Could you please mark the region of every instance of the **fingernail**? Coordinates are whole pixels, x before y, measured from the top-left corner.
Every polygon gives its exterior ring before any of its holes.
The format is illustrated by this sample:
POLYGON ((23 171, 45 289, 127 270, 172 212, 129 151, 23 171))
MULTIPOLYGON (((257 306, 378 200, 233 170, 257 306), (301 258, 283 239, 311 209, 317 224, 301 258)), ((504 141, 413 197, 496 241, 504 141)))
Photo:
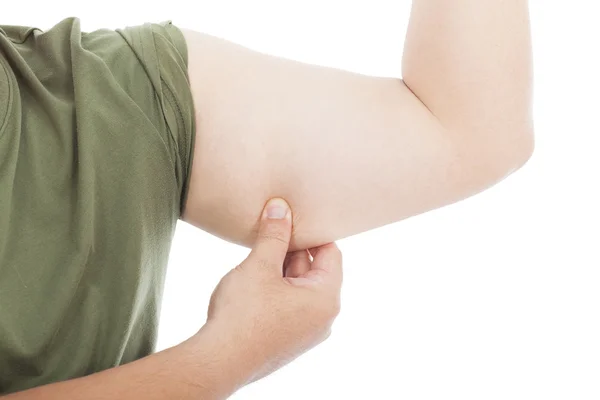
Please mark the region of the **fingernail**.
POLYGON ((270 200, 267 204, 265 210, 265 217, 269 219, 283 219, 287 217, 289 213, 289 206, 284 200, 279 198, 275 198, 270 200))

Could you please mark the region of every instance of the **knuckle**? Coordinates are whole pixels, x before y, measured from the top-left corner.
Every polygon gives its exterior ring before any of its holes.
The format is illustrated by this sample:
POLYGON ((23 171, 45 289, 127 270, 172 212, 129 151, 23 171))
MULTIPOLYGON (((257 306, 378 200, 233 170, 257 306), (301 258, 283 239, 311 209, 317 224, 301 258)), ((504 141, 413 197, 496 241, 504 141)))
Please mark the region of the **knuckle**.
POLYGON ((326 341, 330 338, 332 333, 331 326, 328 326, 326 329, 319 334, 318 342, 321 343, 325 342, 326 341))
POLYGON ((238 271, 238 272, 242 271, 246 269, 245 267, 245 263, 241 263, 237 265, 233 268, 232 272, 233 271, 238 271))
POLYGON ((324 342, 331 337, 331 328, 329 328, 321 334, 319 339, 319 343, 323 343, 324 342))
POLYGON ((284 220, 275 220, 277 221, 272 221, 268 223, 263 227, 259 233, 266 236, 280 238, 284 238, 290 236, 291 230, 289 224, 284 220))
POLYGON ((332 306, 332 316, 334 319, 338 317, 341 311, 341 303, 338 299, 338 301, 335 301, 332 306))
POLYGON ((277 230, 273 229, 268 231, 259 233, 259 240, 266 242, 278 242, 287 245, 288 241, 286 237, 286 234, 281 230, 277 230))
POLYGON ((255 262, 258 267, 262 270, 267 269, 274 267, 274 263, 270 260, 265 258, 258 258, 255 262))
POLYGON ((339 301, 333 300, 322 304, 319 310, 319 316, 323 323, 328 324, 335 320, 339 314, 341 310, 341 306, 339 301))
POLYGON ((338 302, 332 302, 328 307, 326 316, 330 322, 336 319, 339 315, 341 311, 340 303, 338 302))

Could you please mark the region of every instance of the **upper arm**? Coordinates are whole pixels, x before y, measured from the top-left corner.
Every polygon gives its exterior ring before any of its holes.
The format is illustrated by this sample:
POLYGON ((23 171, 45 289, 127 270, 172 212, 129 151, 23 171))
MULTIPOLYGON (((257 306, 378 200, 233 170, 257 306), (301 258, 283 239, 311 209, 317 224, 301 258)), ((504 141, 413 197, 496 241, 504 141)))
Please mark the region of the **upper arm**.
POLYGON ((325 243, 380 226, 451 203, 485 188, 505 174, 507 166, 490 152, 482 156, 474 156, 482 149, 474 149, 455 132, 449 131, 406 86, 401 79, 371 77, 329 68, 308 65, 259 53, 211 36, 184 30, 189 50, 189 72, 196 112, 196 137, 190 189, 183 219, 211 233, 244 246, 252 243, 257 222, 264 203, 271 197, 283 197, 290 203, 294 216, 293 248, 304 248, 325 243))

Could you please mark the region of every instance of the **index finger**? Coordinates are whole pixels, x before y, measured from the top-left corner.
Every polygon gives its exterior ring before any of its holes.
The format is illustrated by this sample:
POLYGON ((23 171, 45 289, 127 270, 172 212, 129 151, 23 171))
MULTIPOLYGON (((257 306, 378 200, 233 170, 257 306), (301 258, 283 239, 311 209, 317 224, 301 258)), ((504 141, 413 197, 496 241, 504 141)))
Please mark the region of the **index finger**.
POLYGON ((311 271, 319 271, 320 276, 324 276, 327 281, 341 285, 343 277, 343 271, 342 267, 343 261, 342 254, 338 247, 335 243, 330 243, 325 245, 310 249, 308 250, 313 258, 313 261, 311 267, 311 271))

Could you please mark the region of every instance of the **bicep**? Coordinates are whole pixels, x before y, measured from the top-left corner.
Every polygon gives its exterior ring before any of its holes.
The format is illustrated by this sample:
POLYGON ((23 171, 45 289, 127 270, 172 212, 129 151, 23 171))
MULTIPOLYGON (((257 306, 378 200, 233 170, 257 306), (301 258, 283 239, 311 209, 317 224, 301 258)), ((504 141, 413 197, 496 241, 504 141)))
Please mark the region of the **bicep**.
POLYGON ((257 222, 264 203, 271 197, 283 197, 289 202, 294 213, 293 248, 304 248, 322 244, 394 222, 458 200, 482 188, 488 180, 478 176, 477 168, 466 169, 465 150, 404 84, 400 79, 372 77, 268 56, 204 34, 184 30, 189 50, 189 72, 196 111, 196 138, 191 180, 184 220, 224 239, 248 246, 253 242, 257 222))

